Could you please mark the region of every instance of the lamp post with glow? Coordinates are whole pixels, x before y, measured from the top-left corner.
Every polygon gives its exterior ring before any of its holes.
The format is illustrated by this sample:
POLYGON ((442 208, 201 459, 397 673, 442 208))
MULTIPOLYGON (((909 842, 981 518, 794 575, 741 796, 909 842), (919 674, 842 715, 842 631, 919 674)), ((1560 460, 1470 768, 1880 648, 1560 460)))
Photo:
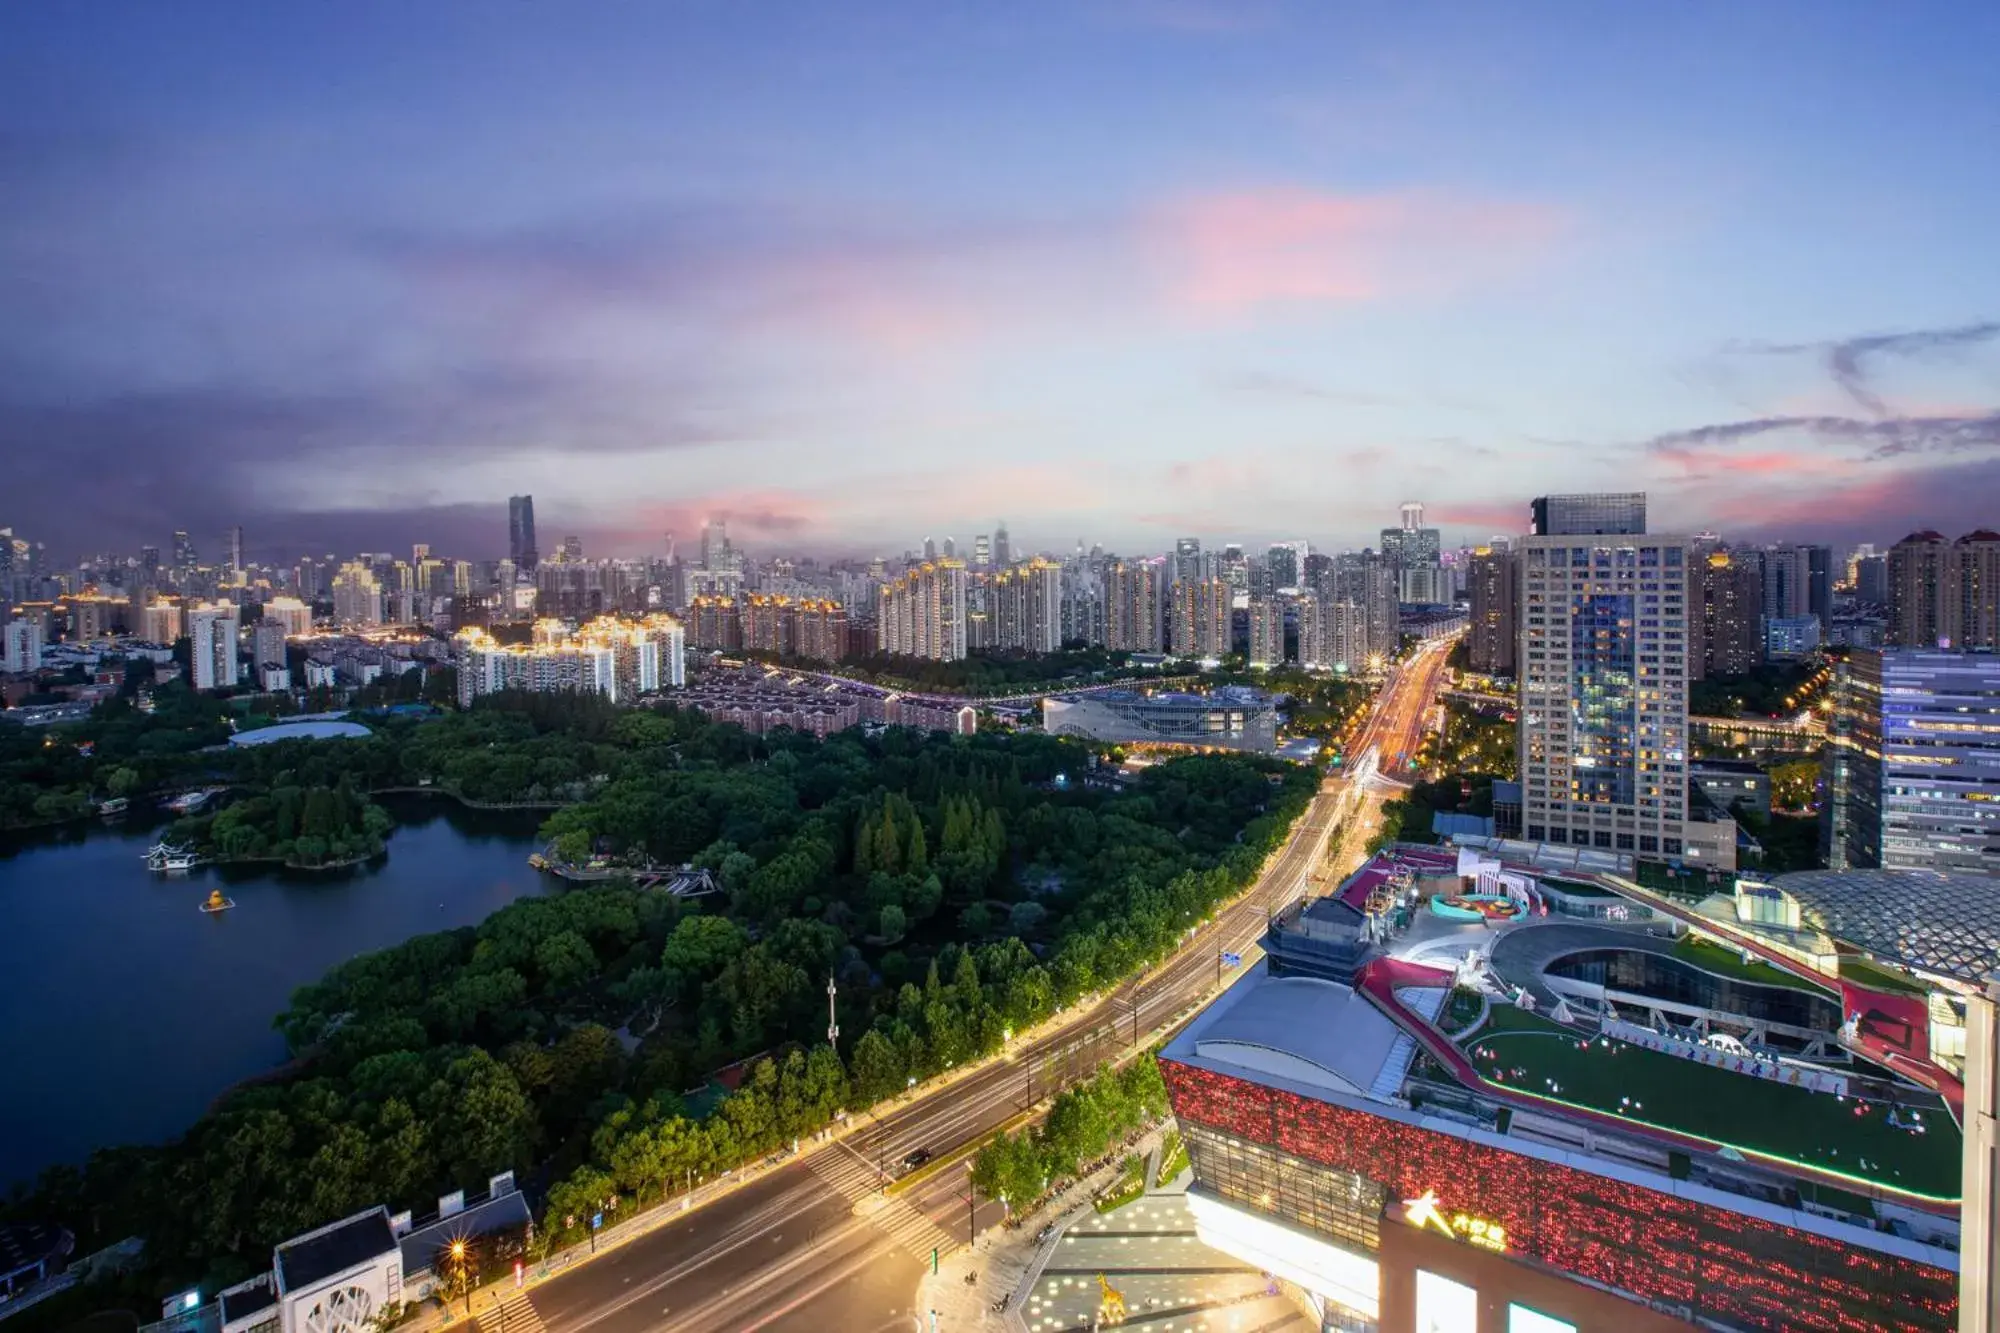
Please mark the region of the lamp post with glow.
POLYGON ((466 1314, 470 1318, 472 1311, 471 1292, 467 1264, 467 1245, 463 1239, 454 1239, 450 1247, 450 1254, 457 1268, 458 1279, 464 1292, 466 1314))

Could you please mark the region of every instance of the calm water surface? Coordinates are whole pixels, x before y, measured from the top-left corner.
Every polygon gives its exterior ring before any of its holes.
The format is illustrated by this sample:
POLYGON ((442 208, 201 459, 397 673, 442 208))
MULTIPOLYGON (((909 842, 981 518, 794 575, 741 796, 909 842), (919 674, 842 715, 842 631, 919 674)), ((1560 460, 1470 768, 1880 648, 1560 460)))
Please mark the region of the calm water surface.
POLYGON ((140 822, 0 845, 0 1189, 55 1162, 80 1161, 96 1146, 167 1139, 189 1126, 228 1086, 282 1062, 288 1053, 271 1024, 294 990, 345 958, 431 931, 475 923, 516 897, 542 892, 549 882, 525 865, 539 814, 468 812, 445 800, 416 797, 385 801, 404 820, 376 865, 318 877, 283 871, 201 870, 172 880, 146 871, 142 859, 159 826, 140 822), (204 915, 197 907, 217 883, 238 905, 231 912, 204 915))

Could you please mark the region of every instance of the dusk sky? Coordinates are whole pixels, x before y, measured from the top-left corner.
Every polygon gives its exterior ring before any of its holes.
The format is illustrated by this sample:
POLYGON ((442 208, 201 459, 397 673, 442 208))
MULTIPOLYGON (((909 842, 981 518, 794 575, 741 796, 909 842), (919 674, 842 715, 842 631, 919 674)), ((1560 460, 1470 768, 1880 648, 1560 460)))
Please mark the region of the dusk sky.
POLYGON ((648 554, 718 511, 753 552, 887 553, 1008 520, 1018 546, 1158 551, 1179 537, 1360 546, 1414 498, 1457 540, 1521 530, 1528 497, 1547 490, 1648 489, 1656 529, 1889 543, 1918 525, 1959 533, 2000 512, 2000 5, 1859 3, 1353 5, 1131 0, 1053 4, 173 4, 12 4, 0 18, 0 521, 69 553, 248 528, 251 554, 435 545, 453 555, 503 554, 507 494, 535 494, 544 550, 575 531, 593 554, 648 554))

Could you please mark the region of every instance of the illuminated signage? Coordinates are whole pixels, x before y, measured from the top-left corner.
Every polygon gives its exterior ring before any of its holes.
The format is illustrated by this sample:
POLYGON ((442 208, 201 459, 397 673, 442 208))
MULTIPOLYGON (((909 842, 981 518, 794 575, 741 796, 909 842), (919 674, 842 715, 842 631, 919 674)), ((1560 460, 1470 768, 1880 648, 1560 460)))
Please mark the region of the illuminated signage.
POLYGON ((1505 1252, 1507 1248, 1507 1234, 1504 1225, 1485 1218, 1463 1212, 1447 1213, 1441 1208, 1435 1191, 1427 1190, 1417 1197, 1403 1200, 1404 1220, 1418 1229, 1433 1228, 1444 1234, 1496 1252, 1505 1252))

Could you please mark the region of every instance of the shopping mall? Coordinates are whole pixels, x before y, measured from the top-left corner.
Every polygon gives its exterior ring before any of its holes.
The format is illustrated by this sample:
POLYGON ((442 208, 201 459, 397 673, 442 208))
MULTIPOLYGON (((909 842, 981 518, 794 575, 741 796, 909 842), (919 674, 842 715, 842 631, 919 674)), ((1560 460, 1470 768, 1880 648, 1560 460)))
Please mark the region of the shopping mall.
POLYGON ((1167 1045, 1161 1063, 1192 1160, 1191 1204, 1203 1240, 1293 1285, 1321 1315, 1323 1329, 1400 1333, 1572 1333, 1576 1330, 1953 1330, 1957 1320, 1967 1001, 2000 954, 2000 914, 1989 905, 1991 885, 1923 872, 1782 876, 1707 896, 1651 892, 1616 865, 1547 864, 1521 843, 1388 850, 1327 897, 1291 906, 1270 922, 1259 961, 1167 1045))

